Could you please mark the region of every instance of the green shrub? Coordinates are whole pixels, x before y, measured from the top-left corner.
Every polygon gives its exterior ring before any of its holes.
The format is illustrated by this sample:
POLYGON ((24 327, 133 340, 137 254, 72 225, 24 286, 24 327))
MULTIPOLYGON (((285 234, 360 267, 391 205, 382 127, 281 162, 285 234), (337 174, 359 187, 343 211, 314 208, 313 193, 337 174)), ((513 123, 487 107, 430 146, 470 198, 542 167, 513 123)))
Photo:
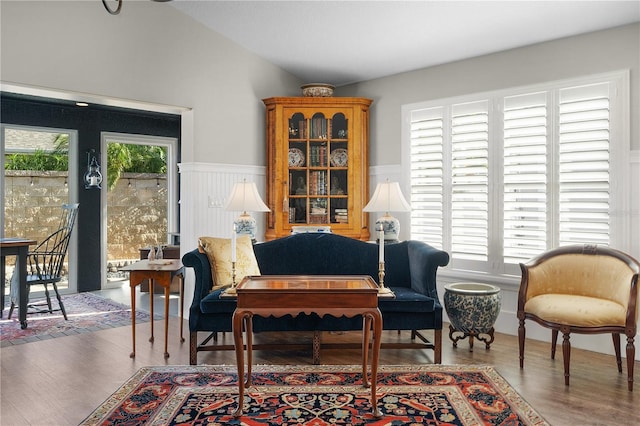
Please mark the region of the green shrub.
POLYGON ((68 156, 57 153, 52 153, 41 150, 37 150, 31 154, 22 153, 8 154, 5 160, 5 170, 22 170, 45 171, 68 171, 68 156))
MULTIPOLYGON (((115 143, 115 142, 108 143, 107 156, 108 161, 107 184, 109 189, 113 189, 123 173, 152 173, 163 174, 167 173, 166 160, 166 148, 155 146, 115 143)), ((68 171, 68 149, 69 139, 67 134, 61 134, 56 138, 54 151, 47 151, 39 149, 31 153, 14 153, 5 155, 5 170, 59 171, 68 171)))

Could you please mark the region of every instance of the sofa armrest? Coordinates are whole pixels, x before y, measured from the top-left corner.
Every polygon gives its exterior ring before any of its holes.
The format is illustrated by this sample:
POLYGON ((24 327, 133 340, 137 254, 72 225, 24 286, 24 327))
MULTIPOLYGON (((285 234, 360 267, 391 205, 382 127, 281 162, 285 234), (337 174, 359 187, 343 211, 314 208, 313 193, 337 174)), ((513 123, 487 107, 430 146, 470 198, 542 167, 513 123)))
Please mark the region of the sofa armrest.
POLYGON ((184 254, 182 258, 182 262, 184 266, 193 268, 195 275, 195 286, 191 309, 196 308, 199 310, 200 301, 208 295, 213 286, 211 266, 208 258, 206 254, 200 253, 198 249, 195 249, 184 254))
POLYGON ((441 266, 443 267, 449 264, 449 255, 447 252, 440 250, 420 241, 410 240, 408 244, 409 265, 411 278, 411 288, 420 293, 431 297, 438 301, 436 282, 437 269, 441 266))

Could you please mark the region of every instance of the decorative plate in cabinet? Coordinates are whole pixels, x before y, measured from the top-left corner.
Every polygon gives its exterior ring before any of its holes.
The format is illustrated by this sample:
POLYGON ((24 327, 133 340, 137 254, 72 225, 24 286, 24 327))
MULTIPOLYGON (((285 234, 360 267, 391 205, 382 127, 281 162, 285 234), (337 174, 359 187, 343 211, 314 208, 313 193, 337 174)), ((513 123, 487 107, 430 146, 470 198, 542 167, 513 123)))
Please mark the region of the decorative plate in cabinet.
POLYGON ((331 163, 334 167, 346 167, 348 163, 348 151, 342 148, 338 148, 331 151, 330 159, 331 163))
POLYGON ((288 163, 290 167, 300 167, 304 166, 305 162, 305 156, 302 150, 301 150, 297 148, 290 148, 288 154, 288 163))

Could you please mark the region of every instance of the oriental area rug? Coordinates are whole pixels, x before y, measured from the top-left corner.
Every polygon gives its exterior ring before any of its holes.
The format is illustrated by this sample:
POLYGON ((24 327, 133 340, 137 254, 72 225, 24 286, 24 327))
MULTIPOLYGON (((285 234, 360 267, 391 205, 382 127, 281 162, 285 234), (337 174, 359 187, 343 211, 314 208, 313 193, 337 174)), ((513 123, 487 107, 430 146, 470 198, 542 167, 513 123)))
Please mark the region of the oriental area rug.
POLYGON ((361 366, 322 365, 304 366, 293 365, 283 366, 259 365, 254 368, 251 387, 246 390, 243 417, 232 417, 237 405, 237 382, 236 366, 167 366, 142 368, 98 408, 83 421, 81 425, 275 425, 473 425, 545 425, 549 424, 490 366, 455 366, 433 365, 403 366, 380 366, 378 377, 378 404, 383 416, 374 419, 370 402, 370 390, 362 387, 361 366))
MULTIPOLYGON (((67 322, 59 310, 52 313, 36 313, 27 315, 28 327, 23 330, 20 326, 17 309, 12 313, 12 318, 8 319, 9 308, 4 309, 2 319, 0 319, 0 342, 3 347, 76 334, 98 331, 104 329, 125 326, 131 326, 131 307, 91 293, 80 293, 62 296, 68 319, 67 322)), ((148 322, 150 318, 149 313, 136 309, 136 323, 148 322)), ((56 297, 52 294, 52 305, 55 310, 58 306, 56 297)), ((36 299, 33 303, 39 303, 36 299)))

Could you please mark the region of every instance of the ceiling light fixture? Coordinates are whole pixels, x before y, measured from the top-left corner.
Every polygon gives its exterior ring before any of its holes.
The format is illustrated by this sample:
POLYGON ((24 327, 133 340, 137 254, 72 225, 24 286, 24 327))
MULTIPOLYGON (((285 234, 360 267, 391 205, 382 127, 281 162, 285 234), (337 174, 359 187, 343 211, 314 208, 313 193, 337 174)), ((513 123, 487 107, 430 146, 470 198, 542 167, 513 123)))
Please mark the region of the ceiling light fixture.
MULTIPOLYGON (((108 13, 112 15, 116 15, 120 13, 122 6, 123 0, 102 0, 102 2, 105 8, 108 12, 108 13)), ((153 0, 151 1, 162 2, 167 2, 172 0, 153 0)))

